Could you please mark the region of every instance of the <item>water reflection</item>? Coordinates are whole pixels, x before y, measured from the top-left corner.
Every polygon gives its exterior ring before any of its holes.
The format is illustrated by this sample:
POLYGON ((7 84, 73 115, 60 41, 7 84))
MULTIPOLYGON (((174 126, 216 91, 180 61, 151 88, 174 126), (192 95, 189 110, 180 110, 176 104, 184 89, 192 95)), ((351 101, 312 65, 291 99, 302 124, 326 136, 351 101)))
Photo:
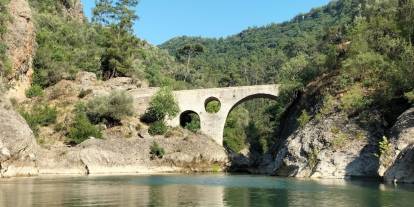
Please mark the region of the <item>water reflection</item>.
POLYGON ((255 176, 191 175, 177 175, 161 176, 77 177, 39 178, 24 178, 0 180, 0 206, 131 206, 228 206, 232 207, 267 206, 336 206, 344 207, 351 206, 410 206, 414 201, 413 186, 396 187, 383 185, 375 182, 315 181, 297 180, 255 176))

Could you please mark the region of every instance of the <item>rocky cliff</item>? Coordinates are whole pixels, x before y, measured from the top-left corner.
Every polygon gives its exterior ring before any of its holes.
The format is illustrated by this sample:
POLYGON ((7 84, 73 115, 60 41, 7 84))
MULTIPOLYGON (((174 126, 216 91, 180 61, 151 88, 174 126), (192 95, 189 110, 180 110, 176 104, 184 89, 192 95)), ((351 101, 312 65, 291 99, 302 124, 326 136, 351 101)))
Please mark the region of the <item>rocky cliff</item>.
POLYGON ((395 124, 391 130, 391 136, 389 142, 383 143, 383 152, 381 158, 381 166, 379 172, 380 175, 384 177, 385 181, 390 182, 403 182, 414 183, 414 107, 405 112, 400 116, 395 124))
POLYGON ((26 89, 30 87, 33 72, 32 63, 33 57, 35 53, 35 27, 31 8, 26 0, 12 0, 7 7, 12 20, 9 23, 7 27, 7 32, 4 39, 5 44, 7 48, 6 54, 11 64, 11 70, 8 76, 6 77, 9 85, 11 85, 11 89, 6 96, 10 98, 15 98, 20 100, 25 98, 24 94, 26 89))
POLYGON ((403 182, 414 182, 413 169, 414 127, 414 108, 403 111, 410 105, 404 100, 396 101, 396 105, 391 107, 393 111, 392 115, 387 114, 375 107, 366 109, 357 113, 347 114, 341 108, 340 101, 343 91, 332 90, 336 74, 329 74, 308 85, 304 91, 298 95, 296 99, 286 111, 280 133, 280 138, 272 150, 273 156, 268 155, 268 159, 264 159, 259 172, 282 176, 293 177, 334 178, 365 177, 378 178, 383 177, 386 181, 403 182), (298 124, 298 118, 305 109, 309 114, 309 121, 301 125, 298 124), (330 97, 328 102, 326 97, 330 97), (395 116, 402 113, 399 117, 395 116))

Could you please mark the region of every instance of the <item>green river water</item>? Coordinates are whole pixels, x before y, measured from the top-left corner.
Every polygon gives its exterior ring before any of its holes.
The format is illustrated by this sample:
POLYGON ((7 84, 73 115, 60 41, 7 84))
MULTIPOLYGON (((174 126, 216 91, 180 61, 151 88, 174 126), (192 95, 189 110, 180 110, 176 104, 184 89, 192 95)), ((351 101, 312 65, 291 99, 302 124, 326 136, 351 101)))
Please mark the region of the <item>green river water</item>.
POLYGON ((373 181, 311 180, 302 180, 260 176, 240 175, 204 174, 202 175, 146 175, 124 176, 92 176, 70 177, 47 177, 0 179, 0 206, 18 207, 23 206, 152 206, 156 207, 193 206, 229 206, 233 207, 256 206, 260 207, 275 206, 283 207, 288 206, 332 207, 383 206, 414 207, 414 186, 408 185, 386 185, 373 181))

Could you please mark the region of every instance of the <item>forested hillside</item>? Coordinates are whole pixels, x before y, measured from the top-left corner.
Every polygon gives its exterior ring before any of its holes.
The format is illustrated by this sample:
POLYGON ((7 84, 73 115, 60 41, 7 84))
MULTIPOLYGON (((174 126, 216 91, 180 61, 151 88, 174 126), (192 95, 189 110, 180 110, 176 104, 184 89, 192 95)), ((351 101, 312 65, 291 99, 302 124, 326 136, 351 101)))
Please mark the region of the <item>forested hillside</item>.
MULTIPOLYGON (((309 82, 323 73, 331 71, 338 67, 338 58, 344 52, 337 48, 341 45, 349 44, 346 38, 346 28, 353 24, 354 18, 362 13, 362 1, 355 1, 346 0, 333 2, 321 8, 316 8, 308 13, 299 15, 290 21, 279 24, 274 24, 264 27, 248 29, 228 38, 212 39, 196 37, 177 37, 159 46, 168 50, 177 60, 187 65, 187 69, 174 75, 176 79, 188 82, 199 87, 225 87, 230 86, 281 83, 287 84, 291 92, 304 87, 309 82)), ((277 103, 267 100, 254 100, 239 107, 230 114, 225 132, 225 142, 233 151, 241 151, 249 142, 255 151, 264 152, 272 146, 277 138, 279 119, 288 104, 293 100, 288 94, 277 103)))
MULTIPOLYGON (((177 37, 159 46, 168 50, 179 61, 187 65, 187 69, 174 74, 174 78, 202 87, 281 83, 285 85, 285 92, 276 105, 272 104, 265 110, 256 110, 270 105, 265 101, 257 101, 244 106, 250 113, 251 123, 228 123, 226 137, 227 141, 241 138, 258 138, 265 139, 263 143, 272 143, 277 137, 279 120, 287 107, 301 90, 305 89, 307 84, 318 79, 324 74, 329 74, 333 82, 324 91, 320 100, 340 99, 340 111, 354 116, 369 108, 382 111, 384 117, 391 122, 407 105, 391 106, 397 100, 406 101, 412 98, 414 84, 413 45, 414 0, 387 0, 383 1, 367 0, 340 0, 331 2, 326 6, 314 9, 308 13, 299 15, 290 21, 258 28, 252 28, 227 38, 213 39, 194 37, 177 37), (251 129, 244 134, 239 130, 231 130, 232 126, 238 129, 240 125, 251 129), (269 127, 276 131, 269 132, 269 127)), ((315 116, 319 118, 321 113, 331 113, 333 109, 327 109, 319 106, 306 109, 298 119, 305 124, 315 116)), ((229 122, 241 115, 249 112, 239 109, 230 114, 229 122)), ((235 143, 233 149, 240 149, 240 143, 235 143)))

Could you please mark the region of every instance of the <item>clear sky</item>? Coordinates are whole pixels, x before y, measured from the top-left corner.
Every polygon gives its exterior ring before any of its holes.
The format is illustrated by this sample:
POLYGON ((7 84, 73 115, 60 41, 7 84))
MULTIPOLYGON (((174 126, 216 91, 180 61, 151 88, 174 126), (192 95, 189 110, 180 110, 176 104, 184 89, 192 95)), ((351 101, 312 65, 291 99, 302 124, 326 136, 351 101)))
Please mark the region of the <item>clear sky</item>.
MULTIPOLYGON (((331 0, 141 0, 136 12, 140 17, 134 28, 137 36, 148 41, 153 44, 158 45, 174 37, 186 35, 191 36, 214 37, 223 37, 235 34, 249 27, 267 25, 271 23, 278 23, 289 20, 298 14, 306 12, 313 8, 327 4, 331 0)), ((96 0, 82 0, 87 17, 91 17, 91 10, 94 6, 96 0)))

